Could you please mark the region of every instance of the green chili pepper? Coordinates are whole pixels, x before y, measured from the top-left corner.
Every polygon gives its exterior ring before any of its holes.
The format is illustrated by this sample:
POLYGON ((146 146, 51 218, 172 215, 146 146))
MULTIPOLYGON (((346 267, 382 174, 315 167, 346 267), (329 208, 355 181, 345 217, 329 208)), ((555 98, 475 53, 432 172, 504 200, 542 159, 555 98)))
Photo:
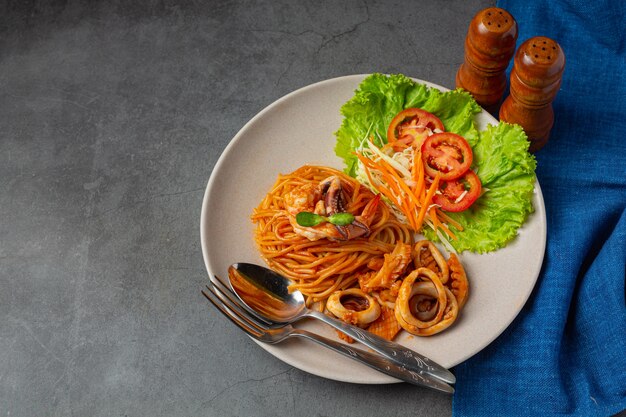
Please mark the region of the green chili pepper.
POLYGON ((354 220, 354 216, 350 213, 336 213, 328 217, 309 212, 301 212, 296 215, 296 221, 300 226, 309 227, 313 227, 325 222, 340 226, 345 226, 351 224, 354 220))

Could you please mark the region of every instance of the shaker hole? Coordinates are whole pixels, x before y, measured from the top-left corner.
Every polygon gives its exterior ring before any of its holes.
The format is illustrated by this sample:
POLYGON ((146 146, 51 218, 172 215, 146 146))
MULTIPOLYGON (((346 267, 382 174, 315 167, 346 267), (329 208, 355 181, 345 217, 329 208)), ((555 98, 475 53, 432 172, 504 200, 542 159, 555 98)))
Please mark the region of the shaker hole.
POLYGON ((499 28, 502 26, 499 24, 496 26, 499 28))
POLYGON ((538 56, 539 55, 535 54, 535 58, 538 58, 538 56))

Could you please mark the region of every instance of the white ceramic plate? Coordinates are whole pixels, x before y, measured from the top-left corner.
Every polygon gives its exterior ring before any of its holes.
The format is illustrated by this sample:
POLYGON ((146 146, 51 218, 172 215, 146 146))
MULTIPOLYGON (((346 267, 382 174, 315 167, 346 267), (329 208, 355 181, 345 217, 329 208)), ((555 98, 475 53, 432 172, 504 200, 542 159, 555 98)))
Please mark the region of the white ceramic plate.
MULTIPOLYGON (((227 277, 227 267, 236 262, 250 262, 265 265, 258 253, 253 241, 254 226, 250 220, 250 215, 280 174, 290 172, 305 164, 317 164, 343 169, 342 161, 334 154, 335 133, 342 121, 340 107, 351 98, 366 75, 354 75, 327 80, 302 88, 283 97, 260 112, 242 128, 225 149, 214 168, 206 189, 201 216, 201 242, 207 273, 227 277)), ((517 315, 527 300, 536 282, 543 260, 546 238, 546 219, 543 198, 537 182, 533 202, 535 211, 519 231, 519 236, 505 248, 489 254, 478 255, 465 252, 460 257, 466 269, 470 283, 470 297, 457 322, 450 328, 435 336, 423 338, 402 332, 396 340, 448 368, 456 365, 480 351, 502 333, 517 315)), ((304 371, 334 380, 356 383, 391 383, 397 380, 305 340, 291 339, 277 345, 258 344, 281 360, 304 371)), ((318 322, 307 322, 298 325, 337 340, 335 331, 318 322)), ((484 111, 477 119, 480 130, 498 121, 484 111)), ((429 86, 446 90, 442 87, 426 82, 429 86)))

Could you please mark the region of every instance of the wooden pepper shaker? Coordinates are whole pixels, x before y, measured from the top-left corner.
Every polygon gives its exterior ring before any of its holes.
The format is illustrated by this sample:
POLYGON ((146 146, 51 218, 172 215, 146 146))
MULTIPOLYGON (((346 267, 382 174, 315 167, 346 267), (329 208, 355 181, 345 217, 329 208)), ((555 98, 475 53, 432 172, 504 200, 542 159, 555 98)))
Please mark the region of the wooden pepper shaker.
POLYGON ((456 73, 456 87, 466 89, 484 109, 495 115, 501 102, 506 86, 506 76, 505 72, 514 53, 518 34, 517 23, 511 14, 502 8, 492 7, 479 11, 471 21, 465 41, 465 53, 464 62, 456 73))
POLYGON ((554 122, 554 114, 552 103, 560 87, 565 63, 565 56, 559 44, 550 38, 544 37, 534 37, 526 41, 519 47, 514 59, 514 64, 510 77, 510 95, 503 103, 499 113, 500 120, 521 125, 524 129, 531 143, 529 151, 535 152, 545 145, 548 140, 550 132, 554 122))

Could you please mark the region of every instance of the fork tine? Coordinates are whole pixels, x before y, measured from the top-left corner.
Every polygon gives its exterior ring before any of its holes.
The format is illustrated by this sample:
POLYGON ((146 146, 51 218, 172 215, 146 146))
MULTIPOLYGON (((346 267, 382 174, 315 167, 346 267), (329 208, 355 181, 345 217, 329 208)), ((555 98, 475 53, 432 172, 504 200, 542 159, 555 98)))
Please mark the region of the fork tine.
POLYGON ((263 317, 259 315, 256 311, 251 308, 244 302, 241 299, 231 288, 229 284, 224 281, 223 279, 216 275, 214 275, 215 280, 211 280, 215 287, 217 287, 223 293, 234 303, 238 305, 244 310, 251 316, 256 319, 256 322, 263 323, 261 327, 270 328, 273 324, 263 317))
POLYGON ((216 275, 213 275, 215 279, 211 279, 211 283, 212 283, 214 288, 218 290, 232 301, 238 304, 241 304, 237 296, 231 289, 229 285, 216 275))
POLYGON ((202 294, 225 316, 232 322, 246 333, 255 338, 259 340, 262 336, 261 332, 251 327, 244 322, 240 320, 236 314, 234 313, 218 299, 211 291, 211 295, 203 290, 202 289, 202 294))
POLYGON ((216 280, 218 284, 219 284, 226 288, 230 289, 229 281, 228 283, 217 275, 213 275, 213 278, 215 279, 211 279, 211 280, 214 284, 216 280))
POLYGON ((238 316, 238 318, 246 322, 250 326, 261 332, 268 329, 266 325, 258 321, 244 310, 240 302, 230 291, 226 292, 215 285, 206 285, 207 289, 213 293, 230 311, 238 316))

